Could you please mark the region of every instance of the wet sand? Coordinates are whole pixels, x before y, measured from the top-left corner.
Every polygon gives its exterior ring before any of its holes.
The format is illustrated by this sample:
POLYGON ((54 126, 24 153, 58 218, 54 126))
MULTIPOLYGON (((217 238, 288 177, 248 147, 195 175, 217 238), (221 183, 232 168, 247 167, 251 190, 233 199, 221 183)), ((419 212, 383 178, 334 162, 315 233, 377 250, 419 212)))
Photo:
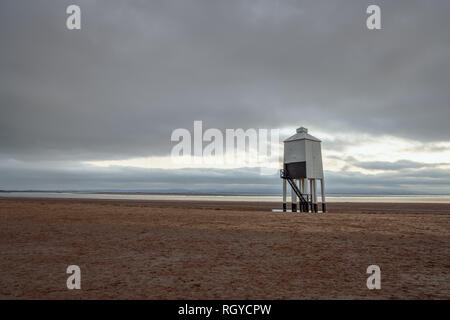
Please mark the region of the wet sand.
POLYGON ((273 213, 269 209, 281 207, 279 203, 112 200, 52 199, 0 199, 0 299, 450 299, 450 204, 331 203, 327 214, 273 213), (81 290, 68 290, 66 286, 66 267, 72 263, 81 267, 81 290), (366 286, 366 267, 373 264, 381 266, 381 290, 368 290, 366 286))

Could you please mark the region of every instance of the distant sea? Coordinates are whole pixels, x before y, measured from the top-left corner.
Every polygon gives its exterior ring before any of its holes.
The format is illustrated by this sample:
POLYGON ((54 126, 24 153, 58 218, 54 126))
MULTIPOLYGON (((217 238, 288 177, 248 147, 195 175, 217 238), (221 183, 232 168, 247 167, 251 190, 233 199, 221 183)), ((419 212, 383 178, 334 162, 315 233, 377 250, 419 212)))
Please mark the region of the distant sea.
MULTIPOLYGON (((164 200, 221 201, 276 202, 282 202, 281 195, 206 195, 184 194, 160 194, 138 193, 96 193, 74 192, 0 192, 0 197, 14 197, 37 198, 98 199, 148 200, 164 200)), ((327 196, 327 202, 358 202, 413 203, 450 203, 450 195, 341 195, 331 194, 327 196)))

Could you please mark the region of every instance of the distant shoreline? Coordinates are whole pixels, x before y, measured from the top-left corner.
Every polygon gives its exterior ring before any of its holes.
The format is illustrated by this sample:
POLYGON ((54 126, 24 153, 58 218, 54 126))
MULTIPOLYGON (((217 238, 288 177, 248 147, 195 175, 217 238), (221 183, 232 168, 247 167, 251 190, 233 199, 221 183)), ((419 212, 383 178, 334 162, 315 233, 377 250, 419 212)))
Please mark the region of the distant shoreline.
MULTIPOLYGON (((267 195, 261 194, 223 194, 163 193, 125 192, 91 192, 69 191, 48 192, 38 191, 1 191, 0 198, 51 198, 70 199, 105 199, 128 200, 155 200, 184 201, 230 201, 253 202, 270 202, 277 203, 281 202, 281 194, 277 195, 271 194, 267 195)), ((398 203, 437 203, 450 204, 450 195, 373 195, 365 194, 355 195, 343 194, 339 195, 330 193, 327 197, 327 203, 336 202, 351 202, 398 203)))
MULTIPOLYGON (((80 194, 121 194, 128 195, 126 194, 159 195, 182 195, 205 196, 278 196, 278 193, 240 193, 210 192, 162 192, 140 191, 102 191, 80 190, 0 190, 0 193, 52 193, 63 194, 67 193, 80 194)), ((362 196, 367 197, 376 196, 374 197, 395 196, 450 196, 450 194, 440 193, 442 194, 430 194, 408 193, 381 193, 377 194, 369 193, 327 193, 328 196, 342 197, 340 196, 357 197, 362 196)))

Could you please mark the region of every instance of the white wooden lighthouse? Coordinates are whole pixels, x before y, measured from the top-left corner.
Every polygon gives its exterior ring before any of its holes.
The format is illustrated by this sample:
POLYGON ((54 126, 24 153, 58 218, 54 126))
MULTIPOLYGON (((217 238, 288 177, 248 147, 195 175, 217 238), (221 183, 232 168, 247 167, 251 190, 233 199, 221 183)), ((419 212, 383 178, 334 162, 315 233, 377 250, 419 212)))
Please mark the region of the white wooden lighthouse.
POLYGON ((300 212, 318 212, 318 207, 316 185, 317 180, 321 181, 322 212, 326 212, 325 192, 321 148, 321 141, 309 134, 307 128, 301 127, 297 129, 296 134, 288 138, 284 142, 284 155, 283 168, 280 172, 280 175, 283 180, 283 211, 287 210, 287 183, 289 183, 291 191, 291 207, 293 212, 297 212, 297 201, 300 212))

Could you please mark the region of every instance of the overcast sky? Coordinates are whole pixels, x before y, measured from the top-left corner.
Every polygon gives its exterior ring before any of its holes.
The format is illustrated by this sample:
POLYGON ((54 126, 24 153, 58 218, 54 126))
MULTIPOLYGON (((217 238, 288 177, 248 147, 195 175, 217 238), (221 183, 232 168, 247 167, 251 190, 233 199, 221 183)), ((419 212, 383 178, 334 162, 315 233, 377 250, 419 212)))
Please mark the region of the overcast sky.
POLYGON ((281 129, 284 135, 294 134, 298 126, 308 127, 311 134, 322 140, 325 175, 329 191, 335 193, 429 193, 450 194, 450 1, 374 1, 178 0, 31 1, 1 0, 0 6, 0 189, 201 191, 252 192, 279 192, 282 183, 277 175, 261 176, 255 168, 196 168, 171 165, 169 155, 174 144, 169 140, 175 128, 192 129, 194 120, 202 120, 204 128, 256 128, 281 129), (66 9, 71 3, 81 6, 81 30, 68 31, 66 27, 66 9), (366 9, 371 3, 381 6, 382 30, 366 29, 366 9))

